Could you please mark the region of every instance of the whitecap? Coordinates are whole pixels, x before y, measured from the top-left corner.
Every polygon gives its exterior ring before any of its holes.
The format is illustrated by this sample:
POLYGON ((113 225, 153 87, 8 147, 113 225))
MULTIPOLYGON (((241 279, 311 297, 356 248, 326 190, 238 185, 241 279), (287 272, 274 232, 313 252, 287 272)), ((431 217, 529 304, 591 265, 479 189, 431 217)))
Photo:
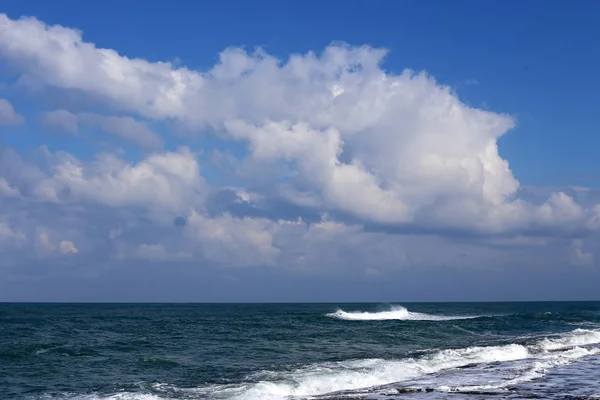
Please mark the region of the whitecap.
POLYGON ((333 313, 326 314, 327 317, 335 318, 344 320, 367 321, 394 320, 430 321, 438 321, 457 320, 478 318, 482 316, 451 316, 427 314, 425 313, 412 312, 401 306, 392 306, 389 311, 369 312, 363 312, 359 311, 353 312, 348 312, 340 309, 333 313))

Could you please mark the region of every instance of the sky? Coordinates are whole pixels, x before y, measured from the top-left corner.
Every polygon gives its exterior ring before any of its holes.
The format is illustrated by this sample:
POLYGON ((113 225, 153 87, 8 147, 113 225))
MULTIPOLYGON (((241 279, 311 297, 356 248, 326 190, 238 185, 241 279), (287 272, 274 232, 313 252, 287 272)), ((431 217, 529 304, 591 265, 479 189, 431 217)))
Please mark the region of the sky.
POLYGON ((597 95, 600 91, 600 55, 596 43, 600 33, 600 3, 592 1, 395 1, 301 2, 257 1, 104 2, 5 0, 0 3, 0 301, 351 302, 597 300, 600 277, 600 176, 597 95))

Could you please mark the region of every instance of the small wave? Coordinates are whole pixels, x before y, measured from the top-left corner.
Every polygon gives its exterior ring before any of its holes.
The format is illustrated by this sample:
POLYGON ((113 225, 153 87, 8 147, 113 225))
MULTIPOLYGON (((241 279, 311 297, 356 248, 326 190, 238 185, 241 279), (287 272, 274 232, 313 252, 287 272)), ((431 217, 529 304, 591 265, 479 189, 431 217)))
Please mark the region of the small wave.
POLYGON ((448 316, 428 314, 424 313, 412 312, 401 306, 393 306, 390 310, 377 312, 348 312, 340 309, 333 313, 326 314, 327 317, 335 318, 343 320, 370 321, 393 320, 431 321, 442 321, 453 320, 470 319, 482 317, 483 316, 448 316))

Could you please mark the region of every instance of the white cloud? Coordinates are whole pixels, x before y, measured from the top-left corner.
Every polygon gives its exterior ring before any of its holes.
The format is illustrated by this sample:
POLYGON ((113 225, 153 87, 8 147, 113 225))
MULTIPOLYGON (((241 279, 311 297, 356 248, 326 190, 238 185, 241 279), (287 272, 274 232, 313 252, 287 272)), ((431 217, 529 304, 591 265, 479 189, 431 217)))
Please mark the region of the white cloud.
POLYGON ((327 202, 344 210, 354 212, 361 216, 384 222, 405 222, 411 220, 406 205, 394 191, 381 189, 376 178, 357 165, 340 163, 338 159, 341 143, 339 132, 332 130, 323 132, 315 131, 304 125, 291 125, 283 123, 271 123, 259 128, 238 121, 225 124, 232 135, 250 139, 254 156, 261 159, 290 159, 298 161, 300 171, 319 188, 327 202))
POLYGON ((122 108, 141 112, 148 117, 166 117, 180 112, 181 95, 187 91, 187 87, 197 81, 197 74, 184 70, 174 71, 169 63, 150 63, 144 60, 124 58, 111 49, 98 49, 93 45, 82 41, 80 32, 59 26, 48 27, 34 18, 22 18, 18 20, 12 20, 4 14, 0 14, 0 51, 7 62, 12 62, 25 68, 24 72, 28 77, 38 79, 42 82, 53 86, 92 92, 122 108), (159 98, 153 98, 160 92, 159 98))
MULTIPOLYGON (((43 269, 45 274, 61 273, 65 268, 54 268, 60 265, 72 265, 71 271, 98 273, 107 268, 123 270, 154 264, 178 265, 177 271, 207 270, 215 267, 244 268, 266 267, 287 273, 356 277, 384 278, 401 270, 425 270, 431 268, 458 268, 478 270, 499 270, 512 266, 535 268, 543 270, 578 264, 593 265, 594 253, 598 251, 597 236, 574 241, 569 238, 515 236, 466 238, 427 234, 392 234, 379 231, 369 231, 359 224, 346 224, 325 215, 318 221, 312 223, 302 219, 272 220, 263 217, 235 216, 229 213, 211 214, 205 211, 202 204, 184 214, 184 222, 175 223, 172 216, 164 221, 145 218, 139 211, 147 205, 139 204, 135 207, 106 206, 101 201, 98 206, 88 202, 32 203, 32 207, 16 205, 12 198, 1 204, 9 218, 0 223, 0 267, 10 264, 23 266, 23 275, 37 262, 56 262, 43 269)), ((235 204, 237 198, 232 195, 229 201, 235 204)))
POLYGON ((58 153, 52 157, 51 174, 37 183, 35 187, 35 193, 38 198, 53 202, 72 201, 81 201, 112 206, 136 206, 161 209, 170 212, 182 212, 202 201, 205 190, 205 183, 194 155, 186 148, 182 148, 178 151, 150 155, 136 164, 129 163, 110 154, 101 154, 91 163, 84 163, 68 153, 58 153))
POLYGON ((360 225, 347 225, 325 217, 319 222, 308 223, 302 220, 290 221, 275 221, 262 218, 236 217, 228 214, 212 217, 193 211, 188 217, 187 234, 191 242, 182 241, 184 248, 194 248, 194 259, 205 259, 226 267, 246 267, 267 266, 320 274, 351 272, 373 276, 384 276, 392 271, 410 268, 429 268, 436 267, 486 269, 504 268, 508 265, 518 265, 532 267, 539 265, 542 260, 553 265, 570 262, 571 251, 565 253, 564 248, 571 249, 571 243, 556 239, 521 239, 516 242, 499 240, 495 243, 475 241, 454 240, 437 235, 392 234, 365 231, 360 225))
POLYGON ((237 217, 227 214, 212 217, 193 210, 188 216, 187 233, 192 245, 196 244, 200 257, 226 267, 253 267, 262 266, 301 270, 307 272, 327 273, 342 269, 350 270, 356 268, 361 270, 366 267, 395 268, 402 268, 404 257, 403 240, 400 236, 364 232, 361 226, 330 221, 325 215, 320 222, 309 223, 302 220, 270 220, 265 218, 237 217))
POLYGON ((155 149, 162 147, 162 142, 158 135, 148 128, 145 123, 138 121, 131 117, 106 116, 90 113, 83 113, 78 116, 81 122, 94 125, 98 125, 105 132, 125 140, 139 145, 146 148, 155 149))
POLYGON ((600 228, 600 204, 599 204, 595 206, 594 206, 591 212, 592 216, 587 222, 587 226, 589 229, 596 230, 600 228))
POLYGON ((0 125, 16 125, 20 124, 24 122, 24 117, 18 114, 15 110, 12 105, 8 100, 0 98, 0 125))
POLYGON ((42 122, 47 129, 67 133, 73 135, 77 135, 81 123, 92 126, 97 126, 105 132, 116 137, 149 149, 157 149, 162 147, 162 142, 159 136, 154 132, 148 128, 146 124, 135 119, 129 116, 106 116, 89 112, 76 114, 70 112, 66 110, 61 109, 44 113, 42 117, 42 122))
POLYGON ((68 255, 77 254, 79 251, 73 242, 68 240, 61 240, 57 241, 54 239, 59 233, 53 229, 50 229, 43 226, 38 226, 35 230, 35 242, 34 247, 39 257, 46 257, 57 253, 61 255, 68 255))
POLYGON ((35 245, 38 255, 42 256, 47 255, 54 252, 58 248, 52 241, 49 234, 48 230, 44 228, 38 227, 36 230, 35 241, 35 245))
POLYGON ((27 241, 26 236, 21 232, 12 228, 8 223, 0 219, 0 245, 9 244, 21 244, 27 241))
POLYGON ((19 190, 13 187, 9 184, 5 178, 1 177, 0 178, 0 196, 11 197, 16 197, 20 196, 20 194, 19 190))
POLYGON ((76 115, 68 111, 63 109, 46 112, 42 115, 42 122, 45 128, 52 131, 57 131, 61 133, 66 133, 72 135, 77 135, 78 131, 78 119, 76 115))
POLYGON ((58 251, 62 254, 75 254, 79 252, 78 250, 72 241, 67 241, 63 240, 58 243, 58 251))
POLYGON ((201 245, 204 256, 208 259, 228 266, 258 266, 262 265, 275 266, 280 250, 273 245, 273 236, 281 227, 281 222, 260 218, 235 218, 228 214, 213 218, 193 211, 188 217, 188 230, 191 237, 201 245))
MULTIPOLYGON (((176 67, 169 63, 156 63, 125 57, 110 49, 101 49, 83 40, 79 31, 59 26, 48 26, 33 18, 14 20, 0 15, 0 55, 20 66, 24 75, 51 86, 82 91, 118 110, 157 120, 175 120, 193 129, 210 128, 248 145, 251 159, 267 164, 276 175, 282 162, 295 166, 300 181, 311 186, 301 190, 286 176, 274 177, 270 194, 282 193, 287 201, 304 205, 323 205, 325 210, 340 211, 368 222, 422 226, 432 229, 463 229, 491 233, 588 225, 593 212, 581 208, 566 194, 556 193, 540 206, 515 198, 519 185, 505 160, 498 153, 497 140, 516 124, 510 116, 477 109, 465 105, 450 88, 441 85, 429 76, 406 71, 396 75, 384 71, 380 65, 386 54, 384 49, 338 45, 329 46, 320 54, 292 55, 285 63, 259 50, 252 54, 233 47, 221 53, 219 63, 209 70, 202 72, 176 67), (308 197, 291 198, 294 193, 311 193, 308 197)), ((108 117, 97 122, 107 131, 147 146, 158 144, 147 127, 131 118, 108 117)))
POLYGON ((577 265, 593 265, 594 261, 594 253, 588 251, 584 251, 584 244, 583 240, 579 239, 573 239, 571 243, 571 249, 573 262, 577 265))

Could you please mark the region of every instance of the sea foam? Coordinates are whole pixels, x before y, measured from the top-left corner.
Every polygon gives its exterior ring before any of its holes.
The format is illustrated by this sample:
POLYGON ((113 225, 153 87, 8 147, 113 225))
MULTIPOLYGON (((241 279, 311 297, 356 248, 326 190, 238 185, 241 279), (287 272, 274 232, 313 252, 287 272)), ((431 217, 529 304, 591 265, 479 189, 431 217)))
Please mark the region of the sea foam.
MULTIPOLYGON (((300 397, 306 397, 360 390, 416 380, 435 374, 471 365, 513 362, 517 368, 510 369, 515 375, 508 379, 502 379, 498 382, 480 385, 460 386, 460 375, 454 378, 456 386, 452 387, 441 385, 435 390, 500 388, 539 377, 544 375, 548 369, 573 362, 582 357, 599 353, 600 349, 579 347, 600 343, 600 331, 577 329, 560 337, 539 341, 530 345, 512 344, 497 346, 473 347, 443 350, 417 358, 395 360, 369 359, 317 364, 286 372, 265 371, 247 378, 254 383, 205 387, 196 389, 211 398, 246 400, 273 400, 300 397)), ((492 377, 496 375, 492 370, 486 370, 492 377)))
POLYGON ((469 319, 481 317, 482 316, 448 316, 427 314, 425 313, 412 312, 401 306, 392 306, 390 310, 386 311, 372 312, 363 312, 359 311, 353 312, 348 312, 340 309, 333 313, 326 314, 327 317, 335 318, 345 320, 365 321, 386 320, 402 320, 425 321, 441 321, 452 320, 469 319))

